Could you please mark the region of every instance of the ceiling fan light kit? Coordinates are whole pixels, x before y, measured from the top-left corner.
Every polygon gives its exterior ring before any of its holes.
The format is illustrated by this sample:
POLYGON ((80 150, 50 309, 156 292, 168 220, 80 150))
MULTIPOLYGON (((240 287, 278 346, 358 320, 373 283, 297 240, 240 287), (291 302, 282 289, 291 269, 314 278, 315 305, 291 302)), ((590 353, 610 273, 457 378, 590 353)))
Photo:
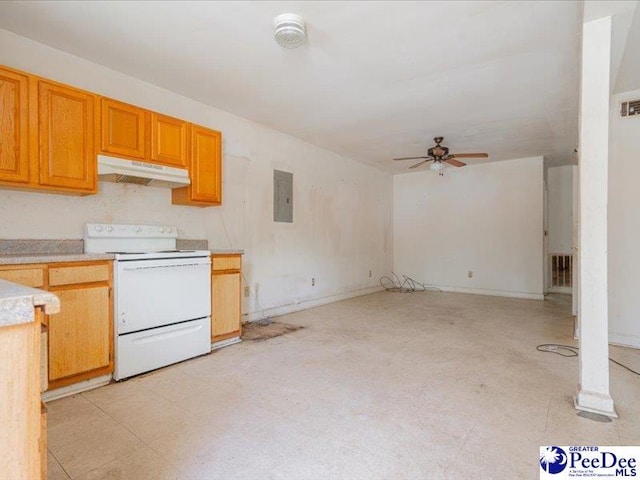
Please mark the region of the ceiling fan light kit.
POLYGON ((395 161, 402 160, 421 160, 408 168, 412 169, 421 166, 429 162, 433 162, 429 168, 434 171, 437 171, 440 177, 444 175, 444 163, 457 167, 461 167, 466 165, 466 163, 460 161, 455 157, 464 158, 488 158, 488 154, 482 153, 450 154, 448 147, 440 146, 444 139, 443 137, 435 137, 433 141, 437 144, 427 150, 427 156, 394 158, 395 161))
POLYGON ((287 13, 276 16, 274 20, 274 37, 277 43, 282 47, 286 49, 294 49, 300 47, 304 42, 306 35, 306 28, 305 23, 301 16, 290 13, 287 13))
POLYGON ((430 169, 431 170, 440 172, 444 169, 444 165, 440 162, 435 162, 431 164, 430 169))

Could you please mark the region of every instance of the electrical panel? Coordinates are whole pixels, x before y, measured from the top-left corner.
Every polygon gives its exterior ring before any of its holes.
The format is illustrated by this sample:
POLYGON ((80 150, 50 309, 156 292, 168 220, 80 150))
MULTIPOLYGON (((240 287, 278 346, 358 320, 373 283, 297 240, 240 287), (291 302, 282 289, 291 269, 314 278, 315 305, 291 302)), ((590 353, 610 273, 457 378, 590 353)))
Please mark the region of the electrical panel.
POLYGON ((274 170, 274 221, 277 222, 293 223, 293 174, 289 172, 274 170))

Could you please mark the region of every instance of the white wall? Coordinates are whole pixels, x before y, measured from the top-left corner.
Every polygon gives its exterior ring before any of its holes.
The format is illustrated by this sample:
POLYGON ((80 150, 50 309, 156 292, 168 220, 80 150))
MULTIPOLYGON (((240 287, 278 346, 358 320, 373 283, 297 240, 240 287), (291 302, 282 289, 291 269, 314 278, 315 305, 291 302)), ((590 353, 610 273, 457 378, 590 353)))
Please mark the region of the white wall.
POLYGON ((640 89, 615 95, 611 98, 610 107, 608 227, 608 251, 609 257, 608 270, 609 292, 609 337, 611 342, 640 348, 640 301, 638 273, 640 272, 640 215, 638 211, 640 204, 640 189, 639 185, 640 173, 640 116, 630 117, 621 117, 619 113, 621 101, 640 99, 640 89))
POLYGON ((82 238, 82 225, 87 222, 170 224, 178 226, 180 238, 207 238, 211 248, 242 248, 247 251, 244 259, 245 275, 254 295, 245 301, 244 310, 256 318, 267 308, 266 314, 281 313, 375 289, 378 285, 377 278, 391 270, 392 226, 392 181, 390 175, 246 120, 0 29, 0 63, 222 131, 224 144, 223 177, 223 206, 206 208, 171 206, 169 190, 154 188, 100 183, 100 193, 94 196, 79 197, 0 190, 0 238, 82 238), (273 168, 294 173, 294 224, 273 223, 273 168), (316 287, 311 286, 311 277, 316 277, 316 287))
POLYGON ((393 267, 396 274, 403 274, 446 290, 532 298, 542 298, 543 288, 543 157, 530 158, 447 169, 442 177, 429 170, 394 176, 394 256, 393 267), (473 277, 468 279, 468 271, 473 271, 473 277))
POLYGON ((559 167, 552 167, 548 169, 547 176, 548 208, 547 213, 548 227, 548 249, 549 253, 571 253, 573 244, 573 234, 572 230, 573 218, 573 178, 576 167, 571 165, 559 167))

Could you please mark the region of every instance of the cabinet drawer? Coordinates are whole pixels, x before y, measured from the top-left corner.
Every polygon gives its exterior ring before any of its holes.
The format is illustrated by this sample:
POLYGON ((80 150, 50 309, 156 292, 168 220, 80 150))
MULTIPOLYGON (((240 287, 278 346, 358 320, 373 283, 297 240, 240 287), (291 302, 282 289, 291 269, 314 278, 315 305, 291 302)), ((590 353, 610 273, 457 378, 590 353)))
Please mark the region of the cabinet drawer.
POLYGON ((98 265, 74 266, 49 267, 49 286, 54 286, 97 282, 109 280, 109 264, 102 264, 98 265))
POLYGON ((44 286, 44 272, 42 268, 30 268, 26 269, 22 269, 4 270, 0 271, 0 278, 11 282, 30 287, 36 288, 40 288, 44 286))
POLYGON ((227 270, 241 270, 241 255, 233 255, 231 256, 212 256, 212 268, 214 271, 227 270))

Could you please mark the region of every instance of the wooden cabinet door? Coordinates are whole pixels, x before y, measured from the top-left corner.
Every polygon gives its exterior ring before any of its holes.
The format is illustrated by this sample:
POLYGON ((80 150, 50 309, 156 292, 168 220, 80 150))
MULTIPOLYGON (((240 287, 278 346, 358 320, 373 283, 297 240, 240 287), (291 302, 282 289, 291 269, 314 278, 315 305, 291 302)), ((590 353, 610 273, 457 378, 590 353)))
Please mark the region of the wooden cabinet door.
POLYGON ((74 288, 66 290, 58 290, 53 292, 60 297, 61 309, 60 313, 49 317, 49 379, 51 383, 65 378, 87 373, 110 366, 111 325, 110 310, 110 298, 108 285, 84 288, 74 288))
POLYGON ((94 121, 96 97, 89 93, 40 80, 38 87, 39 106, 38 117, 39 139, 40 146, 39 157, 39 183, 45 186, 84 191, 88 193, 95 192, 97 180, 96 171, 96 152, 94 144, 94 121))
POLYGON ((101 98, 101 151, 138 159, 146 159, 146 145, 147 113, 144 109, 106 98, 101 98))
POLYGON ((212 130, 199 126, 193 125, 191 139, 192 156, 191 161, 191 200, 198 202, 205 202, 213 204, 221 204, 221 154, 222 140, 220 132, 212 130))
POLYGON ((212 340, 216 341, 235 336, 239 336, 241 332, 241 309, 240 305, 241 297, 241 275, 238 271, 234 273, 216 273, 212 275, 212 340))
POLYGON ((11 182, 28 183, 30 178, 29 165, 29 153, 28 88, 29 80, 28 76, 0 68, 0 182, 11 182))
POLYGON ((191 125, 191 150, 189 170, 191 183, 188 187, 172 189, 172 203, 176 204, 205 206, 220 205, 222 198, 221 157, 222 138, 220 132, 196 125, 191 125))
POLYGON ((187 168, 188 154, 188 126, 187 122, 155 113, 151 113, 151 161, 183 168, 187 168))

